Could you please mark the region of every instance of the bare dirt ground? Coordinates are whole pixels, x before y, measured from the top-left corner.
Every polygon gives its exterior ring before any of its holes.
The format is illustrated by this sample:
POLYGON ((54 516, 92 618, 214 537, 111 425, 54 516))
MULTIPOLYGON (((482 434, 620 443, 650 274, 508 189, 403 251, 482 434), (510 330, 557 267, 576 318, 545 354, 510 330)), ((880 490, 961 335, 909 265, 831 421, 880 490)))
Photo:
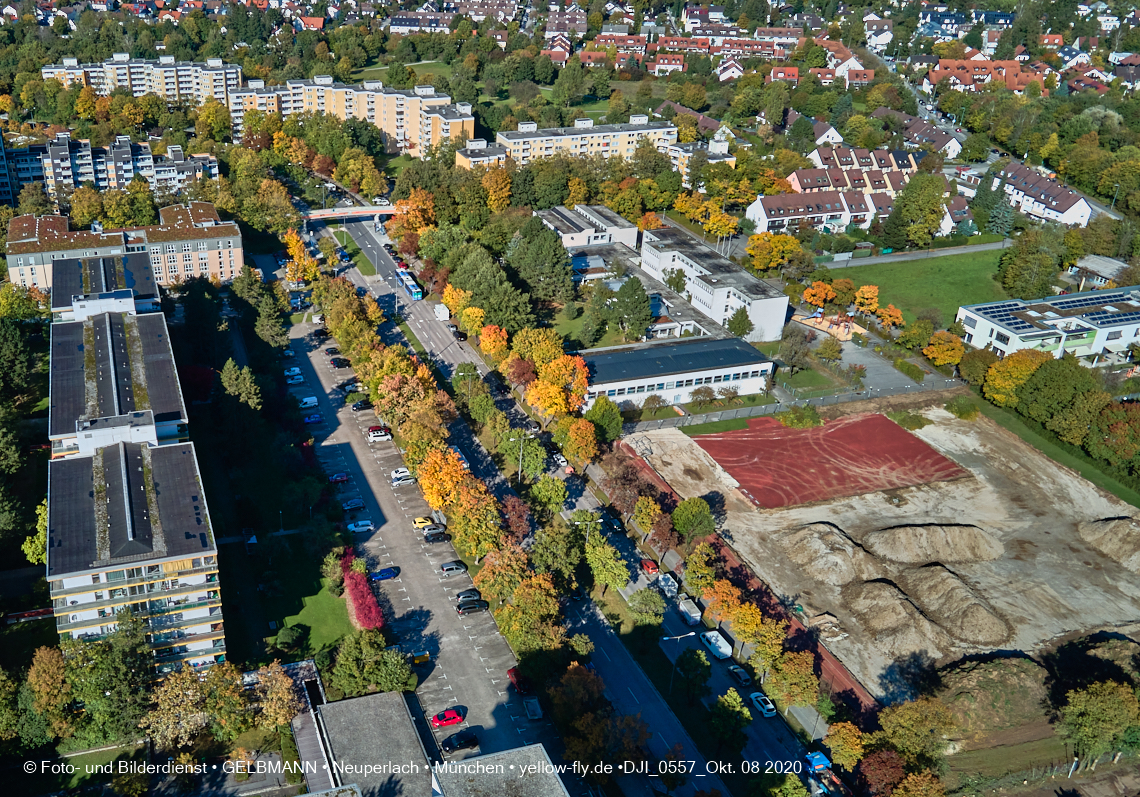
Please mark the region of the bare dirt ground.
POLYGON ((1135 509, 1101 490, 985 418, 963 422, 939 407, 908 405, 934 422, 914 434, 970 472, 967 478, 871 493, 796 507, 760 510, 736 489, 737 483, 701 448, 675 429, 636 434, 650 442, 649 462, 681 497, 708 496, 723 509, 723 534, 747 565, 780 596, 804 608, 808 617, 828 611, 839 623, 821 628, 821 639, 876 697, 890 701, 908 696, 907 674, 923 662, 945 663, 968 653, 996 650, 1037 651, 1065 634, 1111 628, 1127 634, 1140 630, 1139 524, 1094 522, 1139 514, 1135 509))

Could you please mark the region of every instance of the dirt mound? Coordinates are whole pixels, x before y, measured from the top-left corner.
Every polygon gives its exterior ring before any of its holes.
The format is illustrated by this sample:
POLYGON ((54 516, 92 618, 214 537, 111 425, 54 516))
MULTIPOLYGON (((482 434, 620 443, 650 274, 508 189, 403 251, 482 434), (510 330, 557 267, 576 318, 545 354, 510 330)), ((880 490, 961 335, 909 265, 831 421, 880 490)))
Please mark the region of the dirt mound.
POLYGON ((781 535, 779 542, 789 557, 814 578, 834 586, 843 586, 857 579, 863 581, 881 577, 883 573, 878 563, 844 533, 827 523, 814 523, 781 535))
POLYGON ((1134 518, 1117 518, 1083 522, 1078 525, 1078 533, 1081 538, 1100 552, 1134 573, 1140 573, 1140 523, 1134 518))
POLYGON ((1134 673, 1140 666, 1140 644, 1130 640, 1120 639, 1109 639, 1097 644, 1088 651, 1090 655, 1118 665, 1124 673, 1134 673))
POLYGON ((1002 556, 1004 550, 1000 541, 992 535, 975 526, 967 525, 956 526, 944 525, 915 525, 894 527, 869 533, 861 543, 873 553, 886 559, 906 564, 926 564, 932 562, 960 563, 996 560, 1002 556))
POLYGON ((938 697, 947 704, 957 720, 956 739, 964 749, 980 748, 996 742, 991 736, 1000 732, 1035 725, 1042 725, 1042 739, 1052 734, 1044 707, 1047 696, 1046 681, 1047 671, 1035 661, 1025 658, 1006 658, 991 661, 959 663, 940 673, 944 686, 938 697))
POLYGON ((854 613, 860 622, 874 637, 879 648, 890 656, 916 650, 925 650, 936 659, 941 656, 941 650, 929 650, 932 641, 943 650, 949 646, 949 639, 941 629, 928 621, 903 592, 891 583, 882 580, 848 585, 843 591, 844 605, 854 613))
POLYGON ((960 578, 942 565, 935 564, 920 568, 910 568, 902 574, 899 581, 903 589, 921 607, 924 614, 953 637, 972 644, 994 646, 1006 641, 1012 632, 1009 626, 997 613, 960 578))

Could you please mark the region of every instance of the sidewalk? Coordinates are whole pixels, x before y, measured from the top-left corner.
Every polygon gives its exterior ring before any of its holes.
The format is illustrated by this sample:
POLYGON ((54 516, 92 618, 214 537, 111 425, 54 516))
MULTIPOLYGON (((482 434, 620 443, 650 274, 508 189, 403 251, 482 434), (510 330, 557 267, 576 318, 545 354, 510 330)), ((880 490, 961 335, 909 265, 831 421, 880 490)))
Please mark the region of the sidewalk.
POLYGON ((891 263, 964 254, 1008 248, 1013 245, 1013 240, 1008 238, 1003 241, 970 246, 950 247, 939 249, 906 252, 862 258, 854 258, 844 261, 834 261, 820 264, 831 269, 835 269, 867 265, 891 263))

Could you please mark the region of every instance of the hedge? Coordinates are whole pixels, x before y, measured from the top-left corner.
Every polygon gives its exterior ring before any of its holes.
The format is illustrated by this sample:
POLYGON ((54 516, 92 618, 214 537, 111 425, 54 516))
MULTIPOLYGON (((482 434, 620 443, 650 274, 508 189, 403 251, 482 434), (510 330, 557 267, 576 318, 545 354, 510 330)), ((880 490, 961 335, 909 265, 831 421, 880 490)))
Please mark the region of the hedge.
POLYGON ((344 574, 346 596, 350 603, 357 623, 362 629, 371 629, 382 628, 384 624, 384 618, 369 584, 367 576, 352 570, 351 566, 355 557, 353 552, 349 550, 341 560, 342 570, 344 574))
POLYGON ((922 384, 925 374, 925 372, 918 366, 906 360, 900 358, 895 360, 893 364, 895 368, 915 381, 922 384))

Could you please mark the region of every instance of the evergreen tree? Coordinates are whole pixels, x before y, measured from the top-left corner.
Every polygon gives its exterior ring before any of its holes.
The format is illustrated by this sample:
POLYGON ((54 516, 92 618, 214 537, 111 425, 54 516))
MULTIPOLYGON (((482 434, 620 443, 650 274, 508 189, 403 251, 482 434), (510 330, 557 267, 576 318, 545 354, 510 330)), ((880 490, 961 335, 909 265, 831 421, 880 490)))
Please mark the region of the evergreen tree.
POLYGON ((1000 198, 995 203, 990 213, 987 225, 987 230, 993 234, 1008 235, 1012 227, 1014 216, 1012 205, 1000 198))
POLYGON ((906 224, 897 204, 887 219, 883 226, 882 242, 884 247, 898 250, 905 247, 907 238, 906 224))
POLYGON ((649 298, 640 280, 630 277, 620 287, 615 297, 611 319, 623 329, 628 340, 639 340, 644 336, 652 319, 649 298))

